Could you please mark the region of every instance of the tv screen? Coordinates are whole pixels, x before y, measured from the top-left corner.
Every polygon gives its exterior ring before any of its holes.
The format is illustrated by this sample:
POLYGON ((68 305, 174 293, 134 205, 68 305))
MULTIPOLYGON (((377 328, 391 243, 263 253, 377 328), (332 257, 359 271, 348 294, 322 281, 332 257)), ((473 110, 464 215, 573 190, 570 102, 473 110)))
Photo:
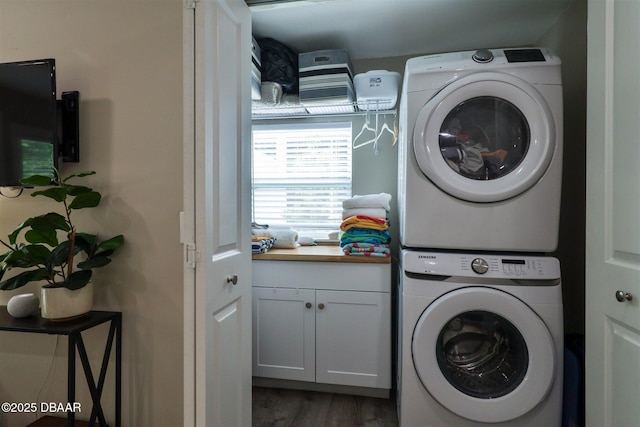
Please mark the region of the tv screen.
POLYGON ((36 174, 47 175, 53 177, 53 170, 57 167, 58 149, 58 138, 56 112, 56 84, 54 59, 44 59, 0 64, 0 186, 20 186, 20 179, 36 174))

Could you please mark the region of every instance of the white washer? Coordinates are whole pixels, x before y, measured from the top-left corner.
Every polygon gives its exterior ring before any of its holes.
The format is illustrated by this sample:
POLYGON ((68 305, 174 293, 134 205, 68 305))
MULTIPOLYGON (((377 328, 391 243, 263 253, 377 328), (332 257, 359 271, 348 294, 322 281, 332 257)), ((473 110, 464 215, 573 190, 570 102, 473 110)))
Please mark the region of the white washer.
POLYGON ((563 343, 563 317, 559 262, 556 258, 509 255, 431 252, 402 250, 399 298, 398 369, 398 414, 401 427, 476 427, 484 425, 495 427, 560 427, 562 413, 563 343))
POLYGON ((560 59, 547 49, 530 48, 526 49, 499 49, 451 53, 412 58, 406 63, 399 115, 400 133, 398 194, 401 244, 406 247, 469 250, 552 252, 557 248, 560 206, 563 139, 561 65, 560 59))

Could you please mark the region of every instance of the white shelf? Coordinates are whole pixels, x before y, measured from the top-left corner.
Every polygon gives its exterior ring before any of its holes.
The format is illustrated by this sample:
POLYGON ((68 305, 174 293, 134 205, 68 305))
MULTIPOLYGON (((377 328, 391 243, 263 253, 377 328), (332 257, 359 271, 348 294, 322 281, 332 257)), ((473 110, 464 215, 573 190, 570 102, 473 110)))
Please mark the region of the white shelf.
POLYGON ((310 117, 340 115, 392 114, 396 116, 397 112, 395 109, 383 109, 378 107, 385 106, 379 102, 375 101, 364 104, 361 102, 313 103, 287 103, 271 104, 254 101, 252 104, 252 120, 310 117))

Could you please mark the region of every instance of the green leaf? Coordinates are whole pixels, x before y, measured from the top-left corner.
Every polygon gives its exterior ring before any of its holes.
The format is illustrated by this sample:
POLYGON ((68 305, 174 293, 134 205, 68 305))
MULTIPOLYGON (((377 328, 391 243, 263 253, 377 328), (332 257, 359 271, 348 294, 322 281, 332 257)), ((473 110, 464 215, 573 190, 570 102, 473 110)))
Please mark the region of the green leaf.
POLYGON ((21 248, 21 252, 25 255, 25 259, 31 260, 34 265, 39 264, 44 264, 49 257, 51 253, 49 249, 42 245, 26 245, 21 248))
MULTIPOLYGON (((50 270, 52 270, 57 267, 63 266, 67 263, 71 246, 71 242, 67 240, 62 242, 56 247, 52 250, 49 257, 46 261, 46 263, 50 270)), ((81 249, 76 246, 74 250, 74 256, 79 253, 81 249)))
POLYGON ((113 250, 118 248, 123 245, 124 241, 124 239, 123 235, 118 235, 99 244, 98 248, 105 250, 113 250))
POLYGON ((32 197, 41 196, 47 197, 52 199, 58 202, 61 202, 65 200, 67 196, 67 189, 64 187, 53 187, 48 189, 40 191, 36 191, 31 194, 32 197))
POLYGON ((102 267, 108 265, 112 260, 106 256, 97 255, 97 256, 82 262, 78 263, 78 268, 82 270, 87 270, 102 267))
POLYGON ((52 212, 36 217, 32 218, 31 228, 40 230, 45 229, 55 229, 62 230, 68 232, 70 231, 70 227, 65 218, 65 217, 57 213, 52 212))
MULTIPOLYGON (((19 233, 24 229, 30 227, 33 229, 40 231, 52 229, 59 229, 65 231, 71 231, 65 219, 62 215, 55 213, 48 213, 40 216, 30 218, 26 220, 21 224, 8 236, 11 244, 15 244, 19 233)), ((33 238, 36 239, 35 235, 33 238)))
POLYGON ((91 192, 79 194, 80 195, 76 196, 69 206, 70 209, 80 209, 94 207, 98 206, 100 202, 101 198, 101 194, 92 190, 91 192))
POLYGON ((85 171, 75 174, 69 175, 68 177, 64 178, 62 182, 65 183, 72 178, 77 177, 83 177, 93 175, 97 173, 94 171, 85 171))
POLYGON ((86 193, 93 191, 92 188, 91 188, 84 186, 69 185, 65 185, 67 193, 72 196, 76 196, 81 194, 86 193))
POLYGON ((52 177, 41 175, 34 175, 29 177, 21 179, 20 182, 25 185, 30 186, 44 186, 51 185, 53 182, 51 178, 52 177))
POLYGON ((90 252, 88 248, 95 245, 97 241, 97 235, 93 234, 78 232, 76 234, 76 244, 82 244, 86 246, 87 248, 86 252, 90 252))
POLYGON ((35 281, 42 280, 46 280, 48 277, 45 270, 41 269, 34 270, 30 270, 19 274, 4 281, 0 282, 0 290, 11 290, 19 288, 25 285, 30 282, 35 281))
POLYGON ((47 229, 37 230, 31 229, 33 230, 28 230, 25 234, 25 240, 32 244, 38 244, 43 243, 53 247, 58 245, 57 233, 56 233, 55 229, 47 229))
POLYGON ((90 281, 92 274, 92 270, 80 270, 71 274, 65 281, 60 283, 60 286, 65 287, 71 290, 75 290, 79 289, 83 287, 90 281))
POLYGON ((17 237, 22 230, 30 226, 34 219, 33 218, 29 218, 26 220, 17 227, 13 232, 8 235, 9 241, 12 245, 16 243, 17 237))

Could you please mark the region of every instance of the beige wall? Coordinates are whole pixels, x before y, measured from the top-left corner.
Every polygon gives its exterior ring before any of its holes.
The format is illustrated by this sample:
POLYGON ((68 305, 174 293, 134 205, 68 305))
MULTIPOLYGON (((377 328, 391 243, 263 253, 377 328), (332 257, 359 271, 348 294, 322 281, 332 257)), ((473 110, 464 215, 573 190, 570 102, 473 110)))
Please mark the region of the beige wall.
MULTIPOLYGON (((124 233, 127 245, 115 256, 112 264, 93 275, 97 287, 96 308, 123 311, 123 427, 182 426, 183 349, 182 258, 178 220, 182 205, 182 60, 182 26, 183 2, 179 0, 1 0, 0 5, 0 62, 48 57, 57 58, 58 93, 67 90, 80 90, 81 139, 79 164, 61 164, 62 174, 82 170, 97 170, 90 183, 104 194, 103 204, 94 212, 78 212, 84 230, 111 234, 124 233)), ((0 401, 29 402, 66 402, 66 369, 67 339, 50 336, 0 332, 0 401)), ((54 206, 43 200, 33 199, 26 193, 16 199, 0 198, 0 235, 5 235, 25 218, 54 206)), ((107 331, 106 327, 85 332, 85 343, 98 371, 107 331)), ((5 427, 23 426, 35 420, 34 414, 18 415, 0 413, 0 425, 5 427)), ((108 423, 113 426, 113 380, 111 371, 105 389, 105 410, 108 423)), ((81 380, 83 375, 78 365, 78 381, 83 411, 80 417, 89 417, 90 409, 87 389, 81 380)))
POLYGON ((587 12, 587 0, 577 0, 560 18, 556 24, 538 41, 538 45, 552 48, 562 58, 562 67, 564 103, 564 152, 562 202, 558 251, 554 254, 560 259, 562 272, 566 332, 584 333, 585 260, 585 207, 586 185, 585 166, 586 138, 586 82, 587 56, 586 52, 587 36, 586 30, 587 12))

